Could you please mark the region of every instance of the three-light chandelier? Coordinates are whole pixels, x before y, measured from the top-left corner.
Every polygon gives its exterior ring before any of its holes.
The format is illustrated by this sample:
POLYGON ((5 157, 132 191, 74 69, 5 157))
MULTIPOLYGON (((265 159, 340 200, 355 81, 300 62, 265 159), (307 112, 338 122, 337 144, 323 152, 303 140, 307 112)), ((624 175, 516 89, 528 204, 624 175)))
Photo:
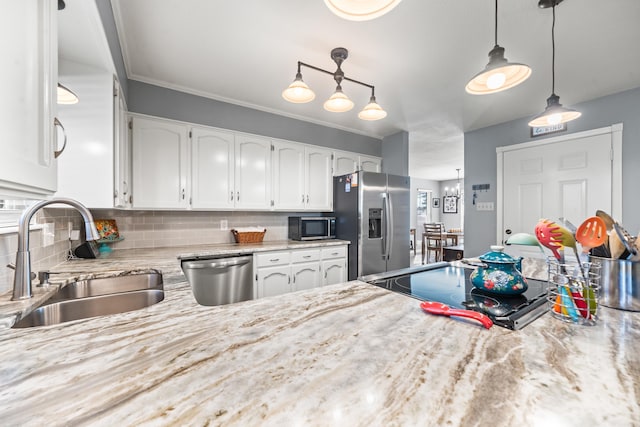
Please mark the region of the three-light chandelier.
POLYGON ((331 57, 338 67, 334 73, 303 62, 298 61, 297 71, 295 79, 282 93, 283 98, 288 101, 294 103, 306 103, 315 99, 315 94, 302 79, 301 68, 303 66, 331 75, 337 84, 336 90, 324 104, 325 110, 332 112, 345 112, 351 110, 355 104, 344 93, 341 85, 343 81, 347 81, 367 87, 371 89, 371 96, 367 105, 358 114, 359 119, 372 121, 383 119, 387 114, 376 101, 375 94, 375 86, 346 77, 340 66, 348 56, 348 50, 339 46, 331 51, 331 57))

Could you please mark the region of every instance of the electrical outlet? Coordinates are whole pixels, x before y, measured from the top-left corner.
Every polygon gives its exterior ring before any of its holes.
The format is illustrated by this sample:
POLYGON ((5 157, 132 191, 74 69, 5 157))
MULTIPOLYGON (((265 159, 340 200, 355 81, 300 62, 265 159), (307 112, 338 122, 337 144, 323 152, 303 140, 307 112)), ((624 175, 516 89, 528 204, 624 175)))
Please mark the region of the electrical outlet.
POLYGON ((478 202, 477 201, 476 206, 477 211, 494 211, 494 203, 492 202, 478 202))
POLYGON ((68 221, 68 234, 67 232, 68 239, 72 240, 71 239, 71 235, 73 228, 73 223, 70 221, 68 221))
POLYGON ((220 222, 220 229, 224 231, 224 230, 228 230, 228 220, 226 219, 221 219, 220 222))

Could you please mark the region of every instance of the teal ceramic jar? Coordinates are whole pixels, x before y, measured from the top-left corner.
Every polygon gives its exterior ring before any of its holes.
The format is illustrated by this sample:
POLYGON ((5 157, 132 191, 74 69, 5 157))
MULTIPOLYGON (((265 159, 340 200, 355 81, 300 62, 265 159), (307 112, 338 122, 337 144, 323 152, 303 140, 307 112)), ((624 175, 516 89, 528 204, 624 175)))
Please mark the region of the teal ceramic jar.
POLYGON ((525 277, 521 273, 521 265, 522 257, 515 258, 503 252, 504 246, 491 246, 491 251, 479 257, 482 262, 477 269, 472 272, 470 278, 473 285, 478 288, 493 293, 507 295, 515 295, 520 294, 526 291, 528 287, 525 277))

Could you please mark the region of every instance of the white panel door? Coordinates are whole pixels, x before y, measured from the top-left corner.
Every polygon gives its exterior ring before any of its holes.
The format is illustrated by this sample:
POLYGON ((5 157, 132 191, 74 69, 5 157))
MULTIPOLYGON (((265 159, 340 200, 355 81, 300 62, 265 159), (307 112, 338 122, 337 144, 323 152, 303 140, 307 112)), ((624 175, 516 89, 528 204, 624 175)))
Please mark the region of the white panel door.
POLYGON ((358 171, 359 167, 359 162, 357 153, 353 153, 338 151, 334 151, 333 172, 333 176, 340 176, 346 174, 352 173, 358 171))
POLYGON ((292 290, 297 291, 310 289, 321 286, 320 264, 318 261, 309 263, 293 264, 291 267, 291 271, 293 283, 292 290))
POLYGON ((274 204, 273 208, 277 210, 287 209, 298 210, 304 210, 306 193, 305 190, 305 153, 304 146, 284 141, 273 141, 273 153, 272 157, 273 165, 273 193, 274 204))
POLYGON ((234 164, 235 138, 234 133, 194 127, 191 134, 192 164, 192 208, 233 208, 235 199, 234 174, 235 162, 234 164))
POLYGON ((512 234, 522 232, 532 234, 539 219, 547 218, 557 222, 561 216, 577 225, 600 209, 611 212, 612 208, 612 139, 610 133, 570 139, 554 143, 531 146, 504 152, 502 170, 503 192, 503 218, 502 241, 509 237, 508 229, 512 234))
POLYGON ((57 57, 57 2, 50 0, 22 0, 17 2, 5 3, 3 12, 0 16, 0 49, 3 58, 2 67, 3 92, 0 104, 0 115, 2 122, 2 137, 0 141, 0 186, 5 194, 32 196, 38 197, 55 192, 57 188, 57 162, 54 158, 55 143, 54 118, 56 110, 56 93, 58 66, 57 57))
POLYGON ((271 202, 271 141, 267 138, 263 138, 250 135, 237 135, 235 157, 236 164, 235 173, 235 187, 236 193, 235 208, 252 209, 269 210, 271 202))
POLYGON ((359 158, 359 169, 361 170, 380 173, 382 171, 381 164, 382 162, 380 158, 360 155, 359 158))
POLYGON ((312 147, 307 147, 306 152, 306 206, 307 210, 320 211, 333 211, 333 189, 332 166, 331 151, 324 149, 312 147))
POLYGON ((134 117, 132 142, 133 154, 133 208, 187 208, 189 197, 187 193, 188 161, 188 150, 187 129, 185 125, 154 119, 134 117))

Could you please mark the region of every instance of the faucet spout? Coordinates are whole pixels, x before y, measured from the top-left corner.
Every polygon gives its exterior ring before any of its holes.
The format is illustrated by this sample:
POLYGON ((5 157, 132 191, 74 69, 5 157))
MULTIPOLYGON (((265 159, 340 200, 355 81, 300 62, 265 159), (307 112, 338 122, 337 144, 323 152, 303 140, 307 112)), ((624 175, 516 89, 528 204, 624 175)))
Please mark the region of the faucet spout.
POLYGON ((16 257, 13 295, 12 300, 19 300, 32 298, 31 269, 29 243, 29 224, 34 214, 43 207, 52 204, 65 204, 74 208, 80 213, 84 220, 87 240, 98 240, 100 237, 95 225, 94 220, 88 209, 78 201, 68 198, 54 198, 34 203, 22 212, 18 225, 18 243, 16 257))

